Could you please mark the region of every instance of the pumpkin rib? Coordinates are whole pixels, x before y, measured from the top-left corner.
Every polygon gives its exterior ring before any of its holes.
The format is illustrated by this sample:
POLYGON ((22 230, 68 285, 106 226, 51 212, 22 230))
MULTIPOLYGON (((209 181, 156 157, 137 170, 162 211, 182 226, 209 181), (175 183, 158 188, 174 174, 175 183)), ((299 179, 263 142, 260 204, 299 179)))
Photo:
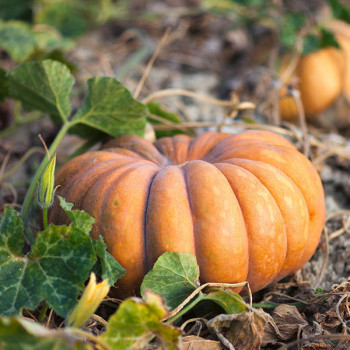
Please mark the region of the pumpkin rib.
POLYGON ((147 230, 147 216, 149 209, 149 205, 150 195, 153 184, 156 177, 159 173, 159 170, 154 176, 152 179, 148 188, 146 200, 144 216, 143 221, 143 234, 144 246, 145 262, 147 271, 149 271, 151 268, 151 264, 149 263, 147 251, 148 251, 148 247, 147 230))
POLYGON ((259 161, 239 158, 236 158, 225 161, 231 164, 234 164, 245 169, 254 175, 270 193, 280 210, 286 227, 287 247, 287 253, 285 258, 284 265, 275 280, 279 280, 291 273, 295 272, 301 268, 300 263, 306 248, 309 237, 309 211, 304 197, 299 189, 291 179, 287 175, 277 168, 272 165, 259 161), (294 220, 296 215, 299 220, 294 220))
POLYGON ((186 163, 183 168, 184 169, 189 191, 189 200, 192 210, 197 258, 202 282, 223 282, 233 283, 245 281, 248 271, 248 241, 246 229, 242 213, 237 200, 225 176, 213 165, 201 160, 194 160, 186 163))
MULTIPOLYGON (((106 195, 104 195, 102 205, 97 202, 95 206, 99 207, 99 213, 98 220, 100 224, 100 229, 108 247, 111 247, 110 252, 113 256, 118 256, 118 262, 129 272, 119 282, 120 290, 120 294, 129 295, 137 293, 143 277, 149 269, 147 265, 147 259, 145 254, 147 242, 145 238, 145 234, 144 219, 147 208, 147 199, 150 186, 159 169, 155 164, 134 164, 129 168, 114 177, 109 183, 106 189, 106 195), (131 187, 132 195, 128 194, 131 187)), ((96 192, 98 193, 100 187, 96 186, 96 192)), ((92 199, 95 196, 91 194, 92 199)))
POLYGON ((165 137, 157 140, 155 143, 156 148, 165 156, 169 164, 181 164, 187 161, 187 157, 190 144, 192 139, 185 135, 176 135, 173 137, 165 137))
POLYGON ((190 144, 192 140, 189 136, 185 135, 176 135, 173 137, 174 143, 175 153, 176 163, 178 164, 182 164, 186 162, 188 157, 188 153, 190 144))
POLYGON ((246 226, 248 238, 249 268, 247 278, 252 292, 262 289, 276 279, 284 264, 287 248, 287 239, 284 219, 279 207, 272 195, 253 173, 241 167, 231 163, 216 163, 214 164, 227 179, 237 199, 243 215, 246 226), (254 198, 250 197, 252 192, 254 193, 254 198))
POLYGON ((232 134, 227 134, 215 132, 206 132, 200 136, 195 139, 193 139, 189 146, 188 152, 187 161, 194 160, 202 159, 214 148, 217 143, 230 136, 232 134))
POLYGON ((135 135, 125 135, 110 141, 104 145, 104 148, 112 148, 110 147, 124 148, 128 149, 140 155, 150 161, 160 166, 166 164, 164 157, 153 144, 142 138, 135 135))
POLYGON ((186 252, 196 254, 193 233, 193 220, 187 192, 186 183, 182 169, 176 166, 169 166, 161 169, 156 176, 153 182, 148 202, 146 219, 147 245, 147 256, 149 260, 149 265, 152 266, 160 255, 167 251, 186 252))
POLYGON ((221 157, 226 150, 231 151, 238 148, 250 145, 265 145, 273 147, 278 146, 288 148, 292 152, 300 153, 289 141, 288 141, 281 136, 275 135, 269 139, 270 132, 264 131, 259 132, 261 133, 251 133, 247 136, 237 137, 246 133, 236 134, 221 141, 217 143, 215 147, 206 155, 203 159, 212 163, 215 162, 218 157, 221 157), (252 136, 252 138, 248 138, 248 136, 252 136))
POLYGON ((247 142, 252 143, 257 143, 259 142, 267 144, 279 145, 289 147, 296 150, 295 146, 290 142, 286 139, 278 134, 272 132, 267 130, 246 130, 246 131, 231 135, 231 136, 218 143, 216 147, 227 147, 229 143, 229 147, 236 147, 242 144, 247 142))
MULTIPOLYGON (((97 179, 87 191, 82 201, 81 208, 94 218, 100 218, 104 212, 105 202, 108 198, 107 195, 110 194, 112 186, 120 179, 123 174, 130 170, 133 163, 127 163, 117 168, 114 168, 107 172, 97 179), (110 181, 113 177, 113 181, 107 188, 104 181, 107 177, 110 181), (114 177, 117 170, 118 177, 115 180, 114 177), (105 190, 107 189, 106 193, 103 192, 99 186, 100 186, 105 190), (96 197, 95 192, 99 192, 96 197), (96 202, 95 203, 94 198, 97 198, 96 202), (121 172, 119 175, 119 170, 121 172)), ((90 234, 93 239, 98 239, 99 233, 104 231, 99 220, 96 219, 90 234), (98 229, 95 229, 97 225, 98 229)))
MULTIPOLYGON (((193 216, 194 209, 191 203, 190 196, 189 184, 187 175, 186 171, 184 167, 187 163, 184 163, 184 165, 181 165, 180 168, 182 172, 185 183, 186 194, 187 198, 188 205, 190 209, 190 213, 192 220, 192 236, 194 251, 194 253, 196 257, 198 256, 198 252, 196 239, 195 237, 194 218, 194 214, 193 216)), ((189 162, 191 161, 186 161, 189 162)))
POLYGON ((174 161, 173 157, 174 149, 172 139, 171 137, 165 137, 158 140, 154 143, 155 148, 156 147, 160 154, 162 154, 166 160, 166 164, 172 164, 174 161))
MULTIPOLYGON (((103 199, 108 197, 110 193, 115 185, 121 178, 121 176, 131 170, 136 166, 142 165, 155 166, 151 163, 145 163, 149 161, 141 160, 134 160, 134 161, 125 163, 117 167, 112 168, 108 171, 97 177, 95 181, 86 189, 86 193, 81 200, 81 208, 86 211, 92 216, 96 218, 101 216, 101 212, 102 214, 104 209, 104 204, 103 199), (97 211, 93 210, 97 208, 97 211), (106 181, 108 182, 106 185, 106 181)), ((94 239, 98 238, 97 232, 103 228, 99 227, 98 231, 94 225, 92 230, 91 235, 94 239)), ((96 222, 97 226, 99 226, 99 221, 97 219, 96 222)))
MULTIPOLYGON (((89 187, 93 185, 99 179, 98 172, 111 171, 117 166, 117 168, 126 164, 136 162, 131 158, 125 156, 125 163, 120 164, 121 159, 115 159, 104 161, 97 163, 85 170, 84 177, 87 182, 82 181, 82 176, 80 170, 72 177, 66 182, 65 187, 58 187, 57 194, 61 195, 68 202, 74 202, 75 207, 80 208, 81 203, 89 187), (88 176, 91 174, 91 177, 88 176)), ((69 220, 63 209, 59 206, 55 206, 50 213, 50 217, 56 217, 55 224, 68 224, 69 220)))
POLYGON ((146 159, 137 153, 128 149, 123 148, 119 147, 112 147, 110 148, 104 148, 105 151, 113 153, 120 155, 126 156, 137 159, 146 159))
POLYGON ((98 163, 102 161, 112 160, 116 160, 120 159, 125 156, 105 151, 94 151, 96 152, 91 152, 83 154, 74 158, 74 161, 71 160, 64 164, 62 166, 57 172, 55 176, 56 182, 60 184, 61 188, 65 186, 67 181, 70 181, 71 178, 79 173, 82 173, 98 163))

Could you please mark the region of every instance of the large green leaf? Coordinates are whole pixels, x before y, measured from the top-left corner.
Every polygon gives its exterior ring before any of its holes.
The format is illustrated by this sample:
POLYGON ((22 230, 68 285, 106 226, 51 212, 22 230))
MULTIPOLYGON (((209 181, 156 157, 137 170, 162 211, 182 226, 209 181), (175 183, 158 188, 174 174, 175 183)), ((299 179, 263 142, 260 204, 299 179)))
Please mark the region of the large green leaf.
POLYGON ((31 62, 20 64, 8 73, 8 77, 9 95, 21 101, 27 108, 40 110, 61 118, 64 122, 67 120, 71 112, 70 96, 74 79, 66 65, 52 60, 45 60, 40 62, 31 62))
POLYGON ((161 343, 161 348, 173 350, 178 349, 180 330, 162 323, 161 320, 166 314, 166 310, 163 305, 160 297, 149 292, 146 296, 146 301, 136 298, 129 299, 125 301, 120 305, 118 311, 110 318, 106 331, 101 338, 113 349, 123 350, 132 349, 141 349, 146 348, 149 341, 156 337, 161 343))
POLYGON ((0 48, 7 52, 12 59, 18 62, 22 62, 26 60, 29 56, 36 48, 36 41, 30 30, 30 27, 22 23, 14 22, 10 22, 8 23, 0 23, 0 48))
POLYGON ((199 285, 198 279, 199 277, 199 268, 194 255, 189 253, 166 252, 159 257, 152 270, 148 272, 143 281, 141 287, 141 293, 143 297, 145 295, 145 291, 149 289, 163 297, 168 307, 172 309, 176 307, 190 295, 199 285))
POLYGON ((79 289, 81 290, 96 260, 91 240, 85 233, 73 226, 57 226, 51 225, 45 230, 38 233, 37 240, 28 256, 23 256, 22 251, 24 240, 22 234, 23 227, 22 222, 17 212, 7 207, 1 221, 0 234, 0 314, 5 315, 17 315, 24 306, 30 309, 36 308, 41 301, 45 300, 59 315, 64 316, 75 305, 79 289))
POLYGON ((115 137, 125 134, 135 134, 143 136, 146 122, 147 110, 143 104, 133 99, 131 93, 119 82, 115 78, 101 77, 95 77, 88 80, 88 92, 81 107, 73 118, 73 121, 96 129, 115 137))
POLYGON ((30 321, 21 317, 0 317, 0 348, 4 350, 51 350, 55 349, 64 350, 87 350, 91 348, 83 344, 83 341, 79 342, 76 336, 63 329, 56 330, 45 327, 38 323, 30 321))

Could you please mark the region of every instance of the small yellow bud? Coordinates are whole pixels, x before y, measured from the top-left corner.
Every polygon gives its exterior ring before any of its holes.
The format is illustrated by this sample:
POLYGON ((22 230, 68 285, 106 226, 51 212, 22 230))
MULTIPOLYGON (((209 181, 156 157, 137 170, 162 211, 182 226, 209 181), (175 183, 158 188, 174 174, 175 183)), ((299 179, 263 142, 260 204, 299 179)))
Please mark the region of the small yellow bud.
POLYGON ((96 285, 96 277, 94 273, 91 273, 90 280, 79 301, 75 308, 74 308, 67 321, 67 326, 79 327, 83 326, 88 320, 91 315, 92 315, 108 293, 109 289, 108 280, 104 280, 100 283, 96 285))
POLYGON ((39 203, 42 208, 47 208, 51 206, 53 202, 54 198, 55 188, 54 190, 55 176, 56 155, 54 155, 49 162, 46 168, 41 177, 39 185, 39 190, 38 199, 39 203))

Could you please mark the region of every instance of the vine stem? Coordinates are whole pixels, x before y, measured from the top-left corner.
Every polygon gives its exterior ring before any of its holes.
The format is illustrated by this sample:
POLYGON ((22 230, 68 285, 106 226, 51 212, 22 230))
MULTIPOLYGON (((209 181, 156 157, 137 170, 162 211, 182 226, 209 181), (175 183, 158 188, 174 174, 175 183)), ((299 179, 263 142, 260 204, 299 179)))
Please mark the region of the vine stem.
POLYGON ((43 226, 45 230, 48 226, 48 208, 43 208, 43 226))
POLYGON ((38 321, 38 322, 43 323, 46 313, 48 309, 48 305, 45 301, 45 304, 44 304, 39 316, 38 321))
MULTIPOLYGON (((23 203, 22 212, 22 217, 26 228, 26 232, 31 243, 33 244, 35 241, 33 234, 29 231, 28 227, 28 223, 29 211, 35 191, 37 187, 40 178, 44 170, 48 163, 48 158, 49 157, 45 156, 35 174, 27 191, 26 196, 23 203)), ((61 128, 55 139, 49 148, 49 152, 50 156, 52 156, 62 139, 65 135, 70 127, 75 123, 73 122, 66 122, 61 128)))
POLYGON ((183 315, 185 314, 194 307, 201 301, 204 300, 202 291, 200 292, 197 298, 196 298, 190 303, 186 306, 179 312, 172 317, 167 320, 166 323, 169 324, 173 323, 183 315))

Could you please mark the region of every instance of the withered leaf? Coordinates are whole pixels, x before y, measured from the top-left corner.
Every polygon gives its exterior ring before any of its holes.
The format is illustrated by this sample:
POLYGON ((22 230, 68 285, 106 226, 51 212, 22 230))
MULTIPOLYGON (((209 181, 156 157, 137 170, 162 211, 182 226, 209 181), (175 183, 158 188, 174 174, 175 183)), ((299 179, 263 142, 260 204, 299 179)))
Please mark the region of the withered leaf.
POLYGON ((304 319, 295 306, 284 304, 282 304, 275 308, 274 312, 272 313, 272 317, 274 321, 280 332, 280 336, 282 340, 286 340, 290 339, 297 334, 298 330, 308 325, 308 322, 304 319))
POLYGON ((219 315, 208 322, 209 329, 216 335, 223 345, 230 349, 243 350, 247 349, 254 350, 259 350, 263 342, 264 329, 266 326, 270 316, 261 309, 253 310, 238 314, 224 315, 219 315))
POLYGON ((182 339, 181 349, 184 350, 219 350, 223 349, 223 348, 219 341, 209 340, 210 339, 205 339, 201 337, 193 335, 189 335, 191 336, 187 336, 182 339))
POLYGON ((291 339, 295 337, 299 329, 306 327, 308 324, 306 320, 304 319, 295 306, 284 304, 280 304, 282 305, 277 306, 272 314, 272 317, 268 320, 268 324, 265 329, 264 336, 264 344, 275 344, 282 340, 287 340, 291 339))
POLYGON ((333 333, 338 332, 341 330, 341 326, 342 324, 335 311, 327 311, 327 312, 323 314, 317 313, 314 315, 315 319, 321 326, 323 330, 333 333))

